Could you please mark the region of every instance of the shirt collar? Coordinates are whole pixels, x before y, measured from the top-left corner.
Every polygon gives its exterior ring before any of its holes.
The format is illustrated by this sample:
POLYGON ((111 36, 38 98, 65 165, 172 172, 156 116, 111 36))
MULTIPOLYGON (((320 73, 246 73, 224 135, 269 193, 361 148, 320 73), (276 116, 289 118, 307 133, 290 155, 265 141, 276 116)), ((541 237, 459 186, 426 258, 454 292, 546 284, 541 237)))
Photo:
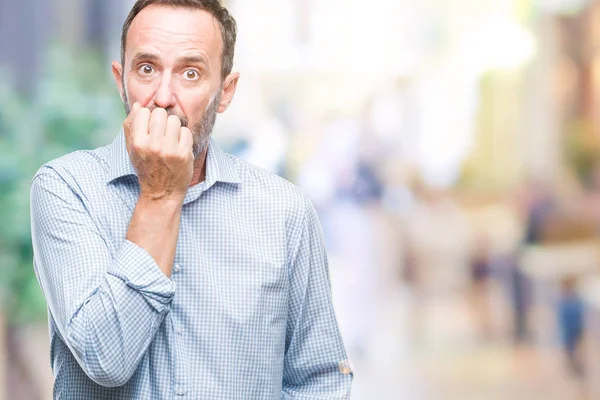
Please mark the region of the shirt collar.
MULTIPOLYGON (((206 162, 206 181, 211 183, 218 182, 223 182, 237 184, 242 183, 233 161, 211 138, 209 144, 208 152, 206 162)), ((132 175, 137 176, 136 172, 127 152, 124 132, 122 129, 115 139, 109 146, 109 166, 108 183, 112 182, 120 178, 132 175)))

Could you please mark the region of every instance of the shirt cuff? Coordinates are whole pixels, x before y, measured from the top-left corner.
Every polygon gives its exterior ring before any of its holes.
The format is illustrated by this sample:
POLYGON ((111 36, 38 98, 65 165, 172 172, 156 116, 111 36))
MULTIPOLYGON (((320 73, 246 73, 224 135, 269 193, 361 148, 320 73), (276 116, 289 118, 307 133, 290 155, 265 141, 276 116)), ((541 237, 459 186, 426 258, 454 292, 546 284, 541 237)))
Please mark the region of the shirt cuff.
POLYGON ((114 261, 107 272, 111 275, 116 277, 124 281, 126 285, 139 292, 154 309, 160 313, 166 309, 173 298, 175 293, 175 283, 164 274, 149 253, 145 250, 131 241, 125 240, 114 261))

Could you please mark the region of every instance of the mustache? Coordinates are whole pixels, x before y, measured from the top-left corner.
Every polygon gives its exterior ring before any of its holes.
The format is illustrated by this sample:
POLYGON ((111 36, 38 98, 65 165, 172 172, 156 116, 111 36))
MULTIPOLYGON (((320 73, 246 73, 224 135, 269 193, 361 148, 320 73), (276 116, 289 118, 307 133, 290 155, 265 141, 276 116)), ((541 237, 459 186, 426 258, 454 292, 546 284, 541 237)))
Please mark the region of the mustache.
MULTIPOLYGON (((168 116, 175 115, 180 119, 181 125, 183 127, 188 127, 188 118, 183 115, 177 113, 174 108, 170 107, 165 109, 167 112, 168 116)), ((131 109, 126 89, 123 94, 123 99, 126 115, 130 115, 131 109)), ((147 107, 151 112, 158 107, 155 105, 151 105, 147 107)), ((124 81, 123 84, 124 86, 124 81)))
MULTIPOLYGON (((172 108, 168 108, 164 110, 166 110, 168 115, 169 116, 173 115, 178 117, 180 119, 182 128, 183 127, 188 127, 188 119, 183 115, 179 114, 172 108)), ((151 106, 147 108, 152 112, 155 109, 159 107, 155 106, 151 106)))

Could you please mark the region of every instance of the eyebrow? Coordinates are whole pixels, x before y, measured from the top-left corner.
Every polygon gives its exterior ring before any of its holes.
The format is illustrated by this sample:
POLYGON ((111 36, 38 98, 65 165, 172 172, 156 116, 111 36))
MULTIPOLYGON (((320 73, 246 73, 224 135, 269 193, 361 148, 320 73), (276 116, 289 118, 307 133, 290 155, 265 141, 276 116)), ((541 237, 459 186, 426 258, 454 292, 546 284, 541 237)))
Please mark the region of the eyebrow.
POLYGON ((178 63, 185 64, 203 64, 208 67, 209 66, 208 62, 205 57, 201 56, 186 56, 188 57, 183 57, 180 59, 178 59, 178 63))
POLYGON ((157 55, 149 53, 137 53, 133 58, 131 62, 131 66, 133 69, 138 62, 143 61, 156 61, 160 59, 157 55))
MULTIPOLYGON (((137 53, 133 58, 131 62, 132 69, 138 62, 143 61, 157 61, 161 58, 156 54, 141 52, 143 53, 137 53)), ((181 65, 181 63, 186 64, 203 64, 209 66, 208 62, 205 57, 198 55, 192 56, 183 57, 177 60, 181 65)))

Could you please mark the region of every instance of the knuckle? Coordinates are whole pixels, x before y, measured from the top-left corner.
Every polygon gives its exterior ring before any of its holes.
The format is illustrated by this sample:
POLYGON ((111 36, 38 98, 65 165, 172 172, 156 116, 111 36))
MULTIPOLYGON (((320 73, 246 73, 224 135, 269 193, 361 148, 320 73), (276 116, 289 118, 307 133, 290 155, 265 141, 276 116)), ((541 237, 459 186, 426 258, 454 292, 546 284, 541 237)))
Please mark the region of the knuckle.
POLYGON ((165 153, 163 157, 168 162, 174 164, 179 164, 185 161, 185 156, 179 152, 177 151, 170 151, 166 153, 165 153))
POLYGON ((131 140, 130 147, 131 145, 132 150, 138 152, 142 150, 142 142, 141 144, 138 138, 137 140, 134 136, 131 140))
POLYGON ((158 144, 154 143, 150 143, 147 149, 148 153, 149 153, 156 156, 157 155, 161 155, 161 148, 158 144))
POLYGON ((182 159, 181 155, 174 151, 172 151, 168 153, 168 160, 172 162, 180 162, 182 159))

